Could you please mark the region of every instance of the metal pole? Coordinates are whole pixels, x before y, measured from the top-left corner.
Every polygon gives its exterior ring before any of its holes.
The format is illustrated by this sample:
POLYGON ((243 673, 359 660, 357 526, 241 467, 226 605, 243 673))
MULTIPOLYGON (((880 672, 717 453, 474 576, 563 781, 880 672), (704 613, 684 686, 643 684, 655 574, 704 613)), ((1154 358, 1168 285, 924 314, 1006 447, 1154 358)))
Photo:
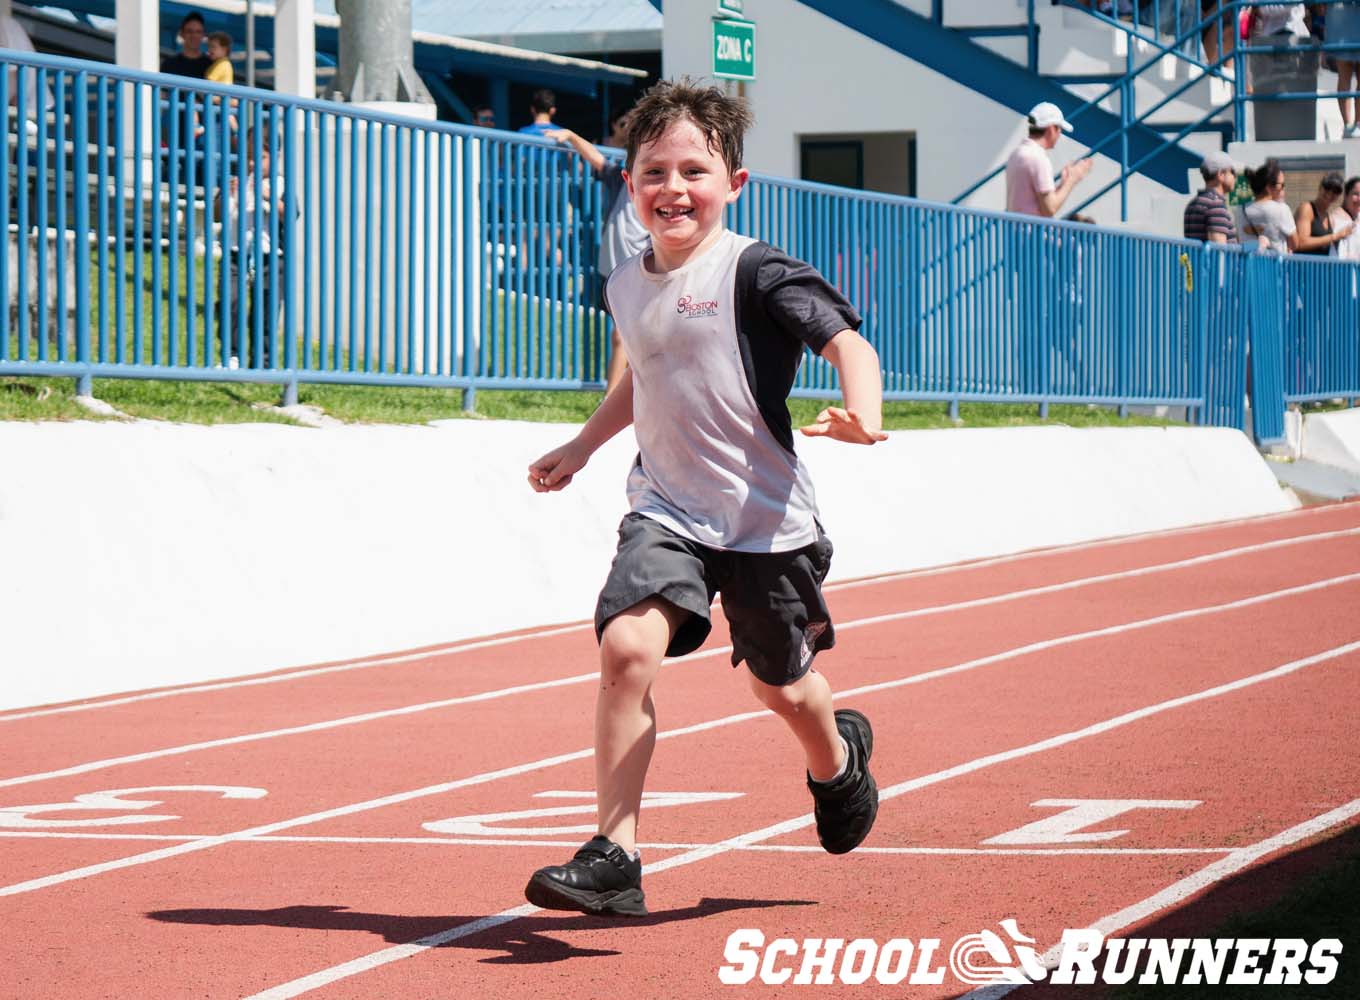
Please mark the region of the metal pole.
POLYGON ((255 67, 256 63, 255 44, 254 0, 246 0, 246 86, 255 87, 255 67))

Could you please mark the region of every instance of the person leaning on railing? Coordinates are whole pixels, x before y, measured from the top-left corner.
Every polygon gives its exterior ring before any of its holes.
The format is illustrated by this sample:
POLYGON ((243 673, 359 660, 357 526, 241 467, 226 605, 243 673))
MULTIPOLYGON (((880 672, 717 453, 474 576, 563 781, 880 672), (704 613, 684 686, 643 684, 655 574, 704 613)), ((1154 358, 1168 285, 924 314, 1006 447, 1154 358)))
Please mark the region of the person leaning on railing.
POLYGON ((1236 231, 1227 202, 1227 195, 1235 186, 1238 167, 1225 152, 1215 151, 1205 157, 1200 167, 1206 186, 1186 206, 1183 221, 1183 234, 1185 238, 1201 242, 1224 243, 1237 243, 1236 231))
POLYGON ((1254 201, 1243 207, 1239 219, 1239 234, 1241 242, 1248 245, 1256 244, 1260 250, 1268 250, 1283 254, 1293 252, 1297 246, 1297 229, 1294 217, 1284 201, 1285 177, 1278 160, 1272 158, 1248 175, 1254 196, 1254 201))
MULTIPOLYGON (((604 188, 606 213, 603 229, 600 235, 597 268, 600 279, 600 291, 596 304, 599 309, 608 308, 603 296, 604 283, 619 264, 643 251, 650 243, 650 236, 638 216, 629 194, 622 163, 607 158, 593 145, 571 130, 563 128, 544 132, 545 137, 571 146, 587 163, 604 188)), ((627 364, 617 328, 613 334, 612 350, 606 377, 606 394, 621 381, 627 364)), ((614 116, 610 121, 611 132, 601 145, 614 148, 626 148, 630 118, 626 109, 614 116)))
POLYGON ((1340 205, 1345 188, 1341 174, 1332 172, 1326 175, 1320 183, 1317 197, 1300 205, 1295 214, 1298 253, 1327 256, 1354 231, 1355 224, 1340 205))

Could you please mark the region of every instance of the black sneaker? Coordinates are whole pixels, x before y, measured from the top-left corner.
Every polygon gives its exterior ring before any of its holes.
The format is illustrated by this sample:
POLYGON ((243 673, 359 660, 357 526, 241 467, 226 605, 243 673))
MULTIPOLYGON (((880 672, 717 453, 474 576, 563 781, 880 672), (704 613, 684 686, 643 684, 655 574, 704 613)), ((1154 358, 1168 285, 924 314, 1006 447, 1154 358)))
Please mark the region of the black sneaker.
POLYGON ((830 783, 817 782, 808 776, 808 786, 814 798, 814 810, 819 841, 826 851, 833 854, 847 854, 863 841, 873 826, 878 809, 878 788, 867 766, 874 747, 872 729, 866 717, 856 710, 842 709, 835 712, 836 725, 849 750, 850 758, 845 774, 839 779, 830 783))
POLYGON ((620 847, 602 835, 596 835, 576 852, 572 860, 563 865, 541 868, 532 875, 525 889, 526 899, 535 905, 546 909, 579 911, 591 914, 638 916, 647 915, 643 892, 640 886, 641 862, 632 858, 620 847))

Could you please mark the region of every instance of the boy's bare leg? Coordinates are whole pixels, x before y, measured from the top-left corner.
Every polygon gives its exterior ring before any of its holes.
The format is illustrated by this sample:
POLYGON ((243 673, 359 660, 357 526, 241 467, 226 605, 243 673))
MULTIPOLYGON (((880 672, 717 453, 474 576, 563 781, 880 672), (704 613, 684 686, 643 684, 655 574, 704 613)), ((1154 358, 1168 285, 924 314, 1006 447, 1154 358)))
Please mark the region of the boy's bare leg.
POLYGON ((650 598, 610 619, 603 632, 601 642, 601 677, 595 716, 595 762, 599 832, 630 854, 635 850, 638 814, 645 778, 656 741, 656 716, 652 693, 653 683, 671 637, 689 613, 659 598, 650 598))
POLYGON ((768 685, 748 672, 752 690, 762 703, 786 722, 803 748, 807 759, 807 770, 814 780, 825 781, 834 777, 844 763, 845 753, 844 745, 836 726, 830 685, 820 673, 810 670, 795 683, 784 686, 768 685))

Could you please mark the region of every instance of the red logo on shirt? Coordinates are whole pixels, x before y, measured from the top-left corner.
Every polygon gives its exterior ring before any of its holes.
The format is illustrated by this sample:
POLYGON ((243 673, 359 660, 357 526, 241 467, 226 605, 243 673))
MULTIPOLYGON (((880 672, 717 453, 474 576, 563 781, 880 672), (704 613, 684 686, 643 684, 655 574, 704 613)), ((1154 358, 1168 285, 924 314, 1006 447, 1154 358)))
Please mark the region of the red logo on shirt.
POLYGON ((676 312, 685 318, 695 318, 718 315, 718 304, 717 300, 703 301, 695 301, 692 296, 687 295, 680 298, 677 303, 676 312))

